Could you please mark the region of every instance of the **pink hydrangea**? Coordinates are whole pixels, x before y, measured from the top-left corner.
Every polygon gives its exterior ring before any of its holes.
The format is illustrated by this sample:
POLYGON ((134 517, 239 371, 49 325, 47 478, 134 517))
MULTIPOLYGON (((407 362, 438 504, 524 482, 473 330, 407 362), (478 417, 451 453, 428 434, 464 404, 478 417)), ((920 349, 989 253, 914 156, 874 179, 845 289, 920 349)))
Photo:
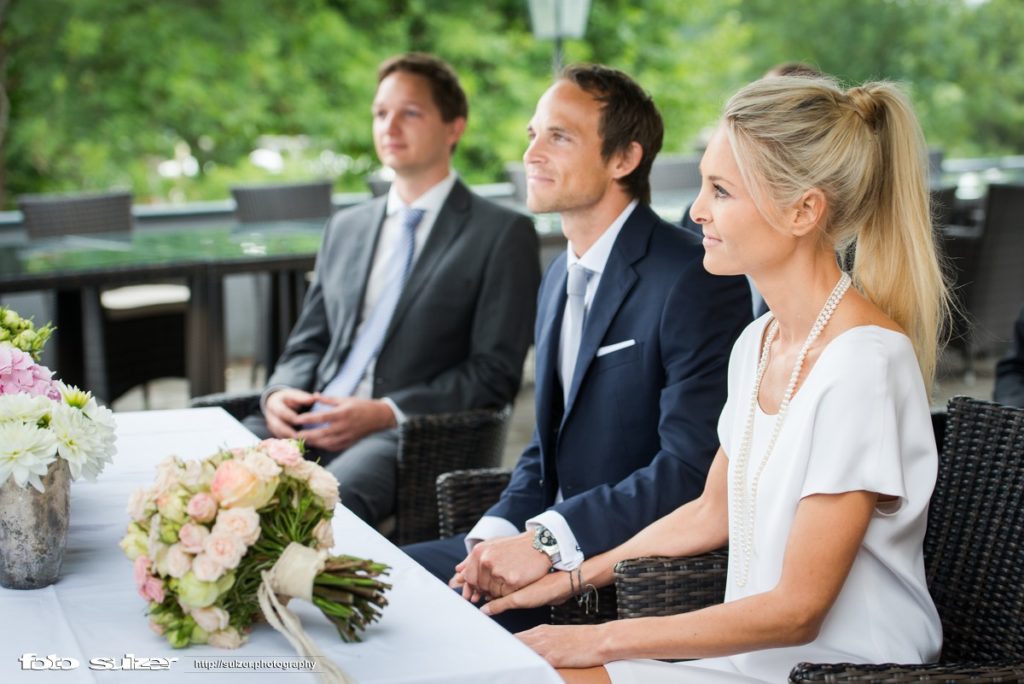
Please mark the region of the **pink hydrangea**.
POLYGON ((56 385, 52 380, 52 372, 44 366, 37 364, 29 354, 7 344, 0 344, 0 395, 17 394, 23 393, 33 396, 45 396, 52 400, 60 400, 60 394, 56 385))

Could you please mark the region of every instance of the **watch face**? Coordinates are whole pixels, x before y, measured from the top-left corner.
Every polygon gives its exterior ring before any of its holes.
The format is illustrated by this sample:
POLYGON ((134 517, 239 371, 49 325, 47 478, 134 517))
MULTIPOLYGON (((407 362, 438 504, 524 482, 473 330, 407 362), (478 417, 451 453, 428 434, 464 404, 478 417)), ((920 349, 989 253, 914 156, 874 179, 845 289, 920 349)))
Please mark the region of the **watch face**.
POLYGON ((557 541, 552 533, 546 527, 537 527, 532 544, 533 548, 546 554, 554 564, 560 557, 557 541))

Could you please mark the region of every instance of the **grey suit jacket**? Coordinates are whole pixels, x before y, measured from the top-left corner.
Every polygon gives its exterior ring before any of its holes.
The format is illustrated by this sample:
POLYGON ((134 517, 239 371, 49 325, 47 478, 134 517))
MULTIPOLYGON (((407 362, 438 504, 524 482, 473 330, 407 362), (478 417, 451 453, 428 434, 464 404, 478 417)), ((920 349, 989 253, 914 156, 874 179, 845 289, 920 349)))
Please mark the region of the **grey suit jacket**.
MULTIPOLYGON (((408 415, 501 406, 511 401, 518 391, 525 354, 530 344, 539 280, 538 239, 531 219, 472 194, 461 181, 457 181, 445 202, 398 301, 375 366, 373 397, 389 397, 408 415)), ((283 385, 318 392, 334 377, 350 350, 359 321, 366 286, 386 208, 386 197, 380 197, 340 212, 328 221, 311 284, 301 313, 268 385, 283 385)))

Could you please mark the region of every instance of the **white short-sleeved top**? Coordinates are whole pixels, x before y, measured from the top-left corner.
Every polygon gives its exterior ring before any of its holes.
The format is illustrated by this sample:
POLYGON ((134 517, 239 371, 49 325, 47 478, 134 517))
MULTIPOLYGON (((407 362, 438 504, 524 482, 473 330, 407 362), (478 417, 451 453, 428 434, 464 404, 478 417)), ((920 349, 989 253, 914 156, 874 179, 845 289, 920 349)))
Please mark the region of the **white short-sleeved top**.
MULTIPOLYGON (((898 501, 880 505, 874 513, 848 577, 815 642, 806 646, 759 651, 731 657, 732 664, 741 672, 771 681, 783 681, 797 661, 928 662, 937 659, 941 643, 941 623, 926 586, 922 551, 928 504, 936 479, 937 457, 926 391, 911 342, 904 334, 876 326, 861 326, 841 333, 824 348, 790 403, 783 426, 758 484, 753 556, 746 587, 736 586, 741 564, 737 553, 730 554, 726 601, 772 590, 780 579, 787 540, 800 500, 805 496, 862 490, 898 497, 898 501)), ((766 315, 749 325, 735 345, 729 364, 729 396, 719 422, 718 434, 727 457, 738 453, 748 415, 763 334, 771 315, 766 315)), ((776 418, 757 407, 748 470, 748 489, 765 452, 776 418)), ((729 461, 729 508, 735 510, 733 483, 736 458, 729 461)))
MULTIPOLYGON (((762 650, 733 656, 676 663, 642 660, 612 662, 605 666, 615 684, 781 682, 798 662, 931 662, 939 656, 942 626, 926 587, 922 550, 928 503, 936 479, 937 457, 925 387, 910 340, 902 334, 872 325, 847 330, 826 345, 790 403, 779 437, 758 483, 753 555, 747 584, 740 589, 736 580, 741 572, 737 541, 730 552, 726 602, 768 591, 778 584, 789 534, 800 500, 808 495, 865 490, 899 498, 875 511, 848 577, 816 640, 804 646, 762 650)), ((750 323, 735 345, 730 359, 728 396, 717 431, 727 456, 737 456, 749 410, 762 339, 770 314, 750 323)), ((776 418, 756 408, 747 484, 763 458, 776 418)), ((734 457, 729 464, 729 510, 734 511, 734 457)))

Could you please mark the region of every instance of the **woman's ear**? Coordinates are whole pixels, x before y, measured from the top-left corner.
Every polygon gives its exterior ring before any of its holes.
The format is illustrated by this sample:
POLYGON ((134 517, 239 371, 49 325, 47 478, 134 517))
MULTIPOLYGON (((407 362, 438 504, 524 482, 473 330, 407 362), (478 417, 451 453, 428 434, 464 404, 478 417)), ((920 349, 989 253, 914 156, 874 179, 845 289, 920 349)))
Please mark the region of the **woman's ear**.
POLYGON ((643 156, 643 150, 641 146, 638 142, 632 141, 626 149, 616 154, 613 163, 613 178, 617 180, 625 177, 632 173, 637 167, 641 161, 643 156))
POLYGON ((790 217, 790 226, 792 234, 798 238, 809 233, 819 226, 826 216, 827 202, 825 195, 820 189, 813 188, 806 191, 791 208, 790 217))

